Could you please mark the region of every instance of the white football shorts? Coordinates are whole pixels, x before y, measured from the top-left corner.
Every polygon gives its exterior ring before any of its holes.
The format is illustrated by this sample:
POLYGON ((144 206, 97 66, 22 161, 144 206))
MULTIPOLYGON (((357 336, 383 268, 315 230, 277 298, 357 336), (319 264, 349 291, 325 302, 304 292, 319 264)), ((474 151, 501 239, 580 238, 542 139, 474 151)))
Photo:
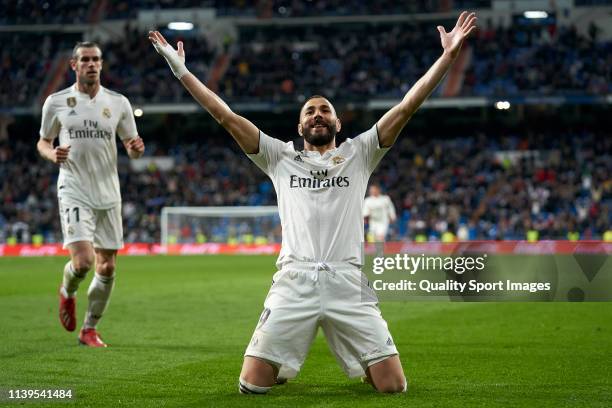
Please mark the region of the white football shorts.
POLYGON ((380 242, 385 241, 389 226, 389 223, 385 223, 369 222, 368 231, 373 237, 376 241, 380 242))
POLYGON ((273 282, 264 304, 264 310, 244 355, 259 358, 269 362, 279 368, 279 377, 292 378, 299 372, 320 325, 336 359, 346 374, 351 378, 364 376, 367 367, 388 357, 398 354, 386 322, 381 316, 376 295, 360 270, 345 263, 292 263, 274 275, 273 282))
POLYGON ((93 243, 94 248, 117 250, 123 248, 123 235, 121 209, 121 203, 109 209, 93 209, 80 202, 71 199, 67 197, 58 197, 62 232, 63 236, 63 247, 67 248, 69 244, 80 241, 88 241, 93 243))

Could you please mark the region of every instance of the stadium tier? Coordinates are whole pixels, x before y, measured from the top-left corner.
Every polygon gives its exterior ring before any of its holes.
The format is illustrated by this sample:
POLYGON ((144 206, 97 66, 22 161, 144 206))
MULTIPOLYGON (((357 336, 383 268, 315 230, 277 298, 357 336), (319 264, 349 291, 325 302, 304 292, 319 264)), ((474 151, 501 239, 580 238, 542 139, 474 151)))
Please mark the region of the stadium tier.
MULTIPOLYGON (((254 116, 258 126, 278 138, 300 142, 295 133, 297 110, 306 96, 322 92, 338 105, 344 125, 340 138, 354 136, 366 129, 411 87, 440 53, 435 24, 448 22, 458 7, 479 7, 485 12, 478 32, 464 48, 456 68, 433 94, 433 102, 450 108, 441 113, 415 118, 373 176, 394 202, 399 217, 390 230, 392 240, 499 239, 602 239, 610 235, 612 167, 609 122, 606 111, 612 90, 612 43, 605 27, 597 18, 599 8, 552 9, 544 20, 526 20, 519 10, 495 11, 503 7, 491 1, 349 2, 328 1, 206 2, 157 2, 137 0, 114 2, 1 2, 4 9, 0 38, 3 44, 0 72, 0 189, 0 243, 58 242, 61 238, 55 194, 57 168, 35 154, 41 103, 49 93, 71 86, 75 77, 67 62, 75 41, 100 35, 93 20, 113 34, 102 38, 103 56, 102 84, 125 95, 146 114, 137 121, 147 145, 147 165, 120 164, 126 242, 152 243, 160 241, 160 214, 162 207, 189 206, 252 206, 277 204, 271 182, 245 158, 234 143, 205 115, 170 115, 198 109, 178 81, 171 80, 166 64, 150 47, 140 15, 155 11, 161 19, 166 11, 214 10, 222 28, 202 26, 190 31, 173 31, 154 21, 172 42, 183 40, 188 53, 187 67, 238 110, 254 116), (506 116, 488 106, 493 99, 503 106, 512 99, 512 109, 506 116), (52 25, 59 22, 79 22, 68 30, 52 25), (560 106, 567 102, 596 105, 571 108, 560 106), (515 108, 515 99, 532 106, 515 108), (158 166, 160 157, 170 165, 158 166), (562 124, 555 116, 568 117, 562 124), (481 106, 472 110, 461 110, 468 106, 481 106), (48 24, 36 28, 29 23, 48 24)), ((231 223, 203 233, 208 241, 222 242, 233 239, 231 223)), ((580 6, 606 6, 606 2, 582 1, 580 6)), ((183 236, 185 242, 199 242, 196 232, 183 236)), ((196 226, 186 224, 185 231, 199 231, 196 226)))
MULTIPOLYGON (((208 78, 208 84, 226 100, 233 103, 298 103, 314 91, 327 94, 338 102, 364 103, 372 99, 392 99, 401 97, 437 57, 439 47, 435 24, 448 23, 451 13, 435 14, 443 17, 407 18, 400 22, 392 15, 382 15, 373 20, 359 20, 359 7, 354 7, 355 17, 344 20, 337 16, 324 25, 312 19, 289 25, 263 20, 227 19, 220 23, 221 28, 213 24, 189 31, 175 31, 160 27, 172 43, 182 38, 189 53, 188 67, 199 77, 208 78)), ((436 91, 433 97, 494 97, 502 99, 522 97, 569 97, 575 100, 612 94, 612 44, 606 30, 593 22, 567 20, 561 17, 526 21, 512 13, 502 25, 502 17, 492 14, 482 20, 480 29, 466 46, 449 78, 436 91)), ((56 31, 36 33, 9 31, 0 35, 7 47, 3 49, 4 64, 0 68, 4 96, 0 101, 0 108, 7 110, 22 107, 38 106, 49 92, 67 87, 73 79, 71 71, 67 69, 67 45, 78 33, 67 35, 56 31), (50 76, 63 76, 63 81, 53 81, 48 88, 34 87, 30 83, 47 85, 50 76), (38 51, 35 61, 25 50, 38 51), (22 81, 30 76, 39 81, 22 81)), ((150 53, 146 32, 151 26, 137 20, 124 20, 112 26, 114 34, 103 39, 105 65, 102 80, 110 88, 129 96, 131 101, 141 104, 192 102, 178 82, 167 82, 165 62, 150 53)), ((134 11, 141 7, 127 2, 124 9, 134 11)), ((153 3, 143 2, 144 10, 153 3)), ((169 5, 161 2, 162 11, 169 5)), ((103 36, 101 32, 90 37, 103 36)))
MULTIPOLYGON (((373 176, 373 181, 379 182, 395 204, 399 219, 392 225, 391 240, 441 240, 446 233, 467 240, 497 239, 510 240, 526 239, 531 230, 540 239, 603 239, 611 224, 612 186, 612 139, 603 132, 575 131, 559 133, 521 132, 485 135, 477 132, 460 137, 447 128, 448 134, 438 134, 437 138, 417 133, 407 133, 389 153, 373 176)), ((169 140, 162 140, 166 135, 194 133, 189 124, 167 118, 168 122, 151 135, 148 142, 151 155, 170 159, 171 168, 157 165, 155 160, 137 170, 126 163, 120 166, 126 242, 160 242, 160 209, 175 206, 241 206, 275 205, 276 199, 271 182, 238 149, 224 132, 207 130, 196 143, 188 137, 175 145, 169 140)), ((0 172, 5 175, 0 182, 2 197, 0 216, 0 242, 29 243, 36 236, 38 241, 59 242, 61 238, 57 213, 56 188, 57 169, 51 164, 38 159, 30 141, 17 137, 20 131, 35 132, 35 128, 20 121, 7 126, 9 136, 0 142, 0 172)), ((229 222, 204 232, 197 223, 184 225, 187 231, 181 242, 198 242, 197 231, 203 232, 207 241, 224 242, 238 237, 230 232, 240 225, 229 222)), ((285 121, 289 127, 293 121, 289 118, 285 121)), ((259 235, 255 230, 243 233, 259 235)))
POLYGON ((7 24, 94 23, 102 19, 113 20, 135 18, 141 10, 195 9, 213 9, 217 15, 268 18, 274 17, 285 18, 327 16, 377 15, 406 14, 420 12, 441 12, 462 9, 471 9, 491 7, 491 0, 422 0, 400 3, 390 0, 373 2, 361 0, 342 1, 338 0, 324 0, 315 2, 294 0, 252 1, 230 0, 124 0, 109 2, 102 1, 68 0, 45 2, 32 0, 28 1, 2 0, 0 4, 3 13, 0 19, 0 24, 7 24))

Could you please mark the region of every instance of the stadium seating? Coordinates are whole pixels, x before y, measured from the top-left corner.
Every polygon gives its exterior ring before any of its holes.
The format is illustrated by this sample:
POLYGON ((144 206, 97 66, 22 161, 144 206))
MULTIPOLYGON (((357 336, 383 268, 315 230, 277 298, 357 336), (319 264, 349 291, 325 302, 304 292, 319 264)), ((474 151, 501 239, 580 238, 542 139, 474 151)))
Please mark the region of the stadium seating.
MULTIPOLYGON (((238 26, 238 39, 229 38, 221 43, 212 43, 206 36, 165 31, 172 44, 181 38, 186 44, 188 67, 199 77, 207 79, 217 58, 224 56, 230 61, 214 82, 222 97, 230 102, 264 101, 293 103, 312 93, 326 93, 337 101, 350 101, 401 97, 439 55, 440 47, 435 25, 431 21, 398 23, 384 21, 370 24, 348 24, 280 26, 272 25, 238 26)), ((467 47, 461 71, 456 77, 458 85, 452 89, 440 88, 437 95, 453 96, 604 95, 612 92, 612 65, 609 60, 612 50, 612 42, 600 38, 600 31, 595 28, 581 34, 572 26, 540 25, 513 25, 504 29, 489 21, 481 23, 481 29, 467 47)), ((103 72, 103 81, 107 87, 128 95, 133 103, 191 102, 190 97, 177 82, 170 79, 165 63, 152 53, 144 32, 134 28, 134 24, 126 23, 122 38, 103 44, 106 68, 103 72)), ((0 67, 1 87, 0 108, 29 107, 38 102, 40 87, 59 55, 70 50, 80 35, 17 32, 0 34, 3 44, 3 63, 0 67)), ((57 83, 56 90, 73 83, 72 71, 65 70, 65 81, 57 83)))
MULTIPOLYGON (((393 227, 393 239, 415 239, 420 235, 439 241, 446 230, 465 239, 525 239, 528 231, 537 231, 540 239, 568 239, 571 232, 585 239, 600 239, 611 224, 612 186, 612 140, 601 135, 575 131, 560 135, 538 134, 515 136, 484 135, 434 138, 416 135, 401 138, 382 162, 374 177, 390 195, 398 211, 399 220, 393 227)), ((153 165, 141 172, 131 170, 125 157, 120 167, 125 233, 128 242, 159 242, 160 211, 163 206, 274 205, 276 201, 270 182, 238 149, 223 131, 208 134, 196 144, 187 142, 166 148, 160 142, 148 141, 148 153, 173 157, 176 166, 170 171, 163 171, 153 165)), ((57 168, 37 157, 34 149, 35 139, 25 140, 9 134, 8 140, 0 141, 0 173, 7 176, 0 181, 0 242, 14 241, 29 242, 34 234, 42 234, 46 243, 61 240, 55 190, 57 168)))
MULTIPOLYGON (((171 43, 184 39, 189 69, 200 78, 209 79, 219 58, 229 62, 213 85, 229 104, 269 101, 298 107, 305 96, 320 92, 340 104, 383 98, 398 100, 440 54, 439 38, 432 21, 385 21, 385 14, 449 11, 452 7, 490 7, 490 1, 470 0, 461 1, 371 2, 361 0, 304 2, 289 0, 260 1, 252 7, 241 1, 169 1, 125 0, 116 2, 59 1, 55 2, 1 1, 0 25, 47 23, 90 23, 97 19, 122 19, 135 17, 138 10, 171 8, 216 7, 219 15, 257 18, 364 15, 377 15, 382 19, 368 23, 298 24, 237 24, 238 37, 214 41, 197 31, 190 34, 164 31, 171 43)), ((589 130, 575 129, 515 133, 511 137, 502 129, 479 134, 477 121, 471 134, 458 134, 447 128, 439 134, 402 138, 374 176, 394 200, 400 219, 392 230, 393 239, 444 239, 446 232, 463 239, 524 239, 534 232, 539 239, 602 238, 612 223, 610 208, 612 197, 611 138, 593 122, 589 130)), ((0 33, 3 46, 0 68, 0 112, 0 146, 0 242, 30 242, 36 236, 49 243, 61 240, 55 190, 57 168, 39 158, 35 151, 36 131, 33 127, 13 126, 15 108, 26 109, 30 116, 18 117, 17 122, 38 122, 31 112, 38 114, 52 71, 59 74, 55 90, 72 85, 75 73, 65 69, 69 53, 82 32, 10 31, 0 33)), ((612 45, 593 24, 586 32, 570 25, 538 24, 501 26, 482 20, 479 31, 466 47, 457 88, 449 91, 444 83, 435 96, 495 97, 594 96, 604 97, 612 93, 612 45)), ((223 131, 206 129, 206 138, 184 141, 181 137, 194 129, 163 116, 138 122, 150 155, 169 155, 176 164, 170 172, 152 166, 142 172, 134 171, 122 160, 120 170, 127 242, 159 242, 159 212, 163 206, 252 205, 276 204, 270 183, 238 150, 223 131), (172 146, 162 141, 161 136, 173 140, 172 146)), ((101 83, 126 95, 134 105, 193 102, 191 98, 170 73, 164 61, 152 50, 144 32, 128 21, 121 38, 103 43, 105 66, 101 83)), ((283 124, 286 130, 272 136, 293 135, 293 120, 283 124)))

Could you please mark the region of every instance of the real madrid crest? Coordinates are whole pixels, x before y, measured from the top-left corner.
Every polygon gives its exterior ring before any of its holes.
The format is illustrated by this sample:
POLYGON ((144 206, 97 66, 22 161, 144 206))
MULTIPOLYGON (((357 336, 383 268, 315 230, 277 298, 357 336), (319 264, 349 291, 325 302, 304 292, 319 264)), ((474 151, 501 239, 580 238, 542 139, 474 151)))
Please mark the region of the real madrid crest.
POLYGON ((336 156, 332 158, 331 159, 331 160, 334 165, 338 165, 344 162, 345 160, 346 159, 341 156, 336 156))
POLYGON ((67 101, 67 103, 68 107, 73 108, 77 105, 76 97, 68 97, 66 101, 67 101))
POLYGON ((104 108, 102 113, 103 115, 104 116, 109 119, 111 118, 111 112, 109 108, 104 108))

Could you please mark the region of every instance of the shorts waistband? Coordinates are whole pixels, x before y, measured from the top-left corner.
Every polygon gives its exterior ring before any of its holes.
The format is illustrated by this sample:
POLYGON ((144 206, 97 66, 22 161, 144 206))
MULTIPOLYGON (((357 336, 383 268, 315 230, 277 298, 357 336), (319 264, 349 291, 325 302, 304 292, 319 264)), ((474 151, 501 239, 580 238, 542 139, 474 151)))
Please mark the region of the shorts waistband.
POLYGON ((283 266, 281 270, 313 271, 314 270, 337 271, 349 271, 360 270, 360 268, 356 266, 346 262, 319 261, 321 262, 292 262, 283 266))

